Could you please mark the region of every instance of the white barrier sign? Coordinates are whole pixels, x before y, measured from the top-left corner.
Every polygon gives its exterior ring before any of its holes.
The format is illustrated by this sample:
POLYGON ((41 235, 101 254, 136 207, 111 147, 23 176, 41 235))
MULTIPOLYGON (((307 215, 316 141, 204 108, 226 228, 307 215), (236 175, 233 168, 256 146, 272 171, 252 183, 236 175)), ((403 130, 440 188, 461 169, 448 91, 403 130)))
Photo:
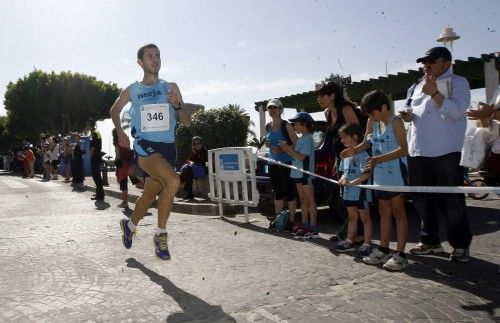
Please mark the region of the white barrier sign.
POLYGON ((212 201, 218 202, 219 206, 219 214, 223 217, 223 212, 222 203, 233 205, 243 205, 246 219, 248 223, 248 207, 254 207, 258 206, 259 196, 256 186, 256 178, 255 174, 256 162, 256 158, 251 147, 226 147, 209 150, 208 158, 210 191, 209 196, 212 201))
POLYGON ((244 161, 240 159, 238 153, 217 151, 215 154, 215 157, 217 161, 216 172, 218 177, 222 180, 235 181, 242 180, 241 170, 245 168, 244 162, 244 161))

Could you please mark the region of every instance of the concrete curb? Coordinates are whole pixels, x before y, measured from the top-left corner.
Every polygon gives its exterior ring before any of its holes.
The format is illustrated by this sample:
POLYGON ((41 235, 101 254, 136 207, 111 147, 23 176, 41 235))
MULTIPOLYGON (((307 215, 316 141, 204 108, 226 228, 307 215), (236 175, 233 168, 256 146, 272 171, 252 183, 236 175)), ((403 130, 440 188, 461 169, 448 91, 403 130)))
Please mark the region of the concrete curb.
MULTIPOLYGON (((218 204, 210 201, 198 198, 193 201, 185 201, 177 197, 176 197, 173 205, 172 212, 188 214, 194 214, 208 216, 214 216, 219 214, 218 204)), ((224 205, 223 208, 224 215, 233 215, 243 212, 243 207, 224 205)), ((104 188, 105 196, 108 196, 119 199, 121 198, 121 192, 114 190, 106 186, 104 188)), ((138 194, 129 193, 128 198, 128 203, 135 203, 135 202, 139 196, 138 194)), ((96 190, 94 186, 84 184, 81 188, 87 191, 95 192, 96 190)), ((156 202, 151 206, 156 208, 156 202)))
MULTIPOLYGON (((217 205, 212 203, 200 202, 189 202, 179 201, 177 197, 173 205, 172 212, 179 213, 191 214, 208 215, 217 215, 218 213, 217 205)), ((121 192, 111 189, 107 187, 104 187, 105 196, 108 196, 119 199, 121 198, 121 192)), ((134 203, 139 198, 138 194, 129 193, 128 198, 128 203, 134 203)), ((94 186, 84 184, 82 187, 84 190, 89 191, 95 192, 96 190, 94 186)), ((151 206, 156 208, 156 202, 151 206)))
MULTIPOLYGON (((195 214, 205 216, 215 216, 219 215, 218 204, 209 200, 197 197, 193 200, 184 200, 178 196, 175 196, 172 212, 187 214, 195 214)), ((109 184, 104 187, 105 196, 121 199, 121 192, 118 185, 109 184)), ((224 204, 223 207, 224 216, 231 216, 237 214, 243 213, 243 206, 232 206, 224 204)), ((134 188, 131 191, 129 188, 128 202, 134 204, 139 197, 141 195, 133 192, 139 190, 134 188)), ((94 185, 83 184, 80 188, 81 190, 95 192, 96 190, 94 185)), ((42 179, 42 174, 35 174, 35 177, 42 179)), ((85 182, 93 182, 92 179, 87 177, 85 182)), ((107 183, 112 183, 112 179, 111 175, 107 183)), ((151 207, 157 207, 156 202, 154 202, 151 207)), ((256 211, 251 209, 251 213, 256 211)))

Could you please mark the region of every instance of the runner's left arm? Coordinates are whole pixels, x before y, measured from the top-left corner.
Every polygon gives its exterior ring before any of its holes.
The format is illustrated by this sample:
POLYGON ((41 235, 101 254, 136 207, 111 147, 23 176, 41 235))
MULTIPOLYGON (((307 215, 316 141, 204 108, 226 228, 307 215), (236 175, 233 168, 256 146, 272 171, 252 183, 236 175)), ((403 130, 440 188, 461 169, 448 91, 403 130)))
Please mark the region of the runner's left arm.
POLYGON ((185 109, 183 109, 183 102, 181 93, 179 88, 176 83, 170 83, 170 89, 168 95, 168 102, 172 104, 176 110, 176 116, 177 120, 178 120, 187 126, 191 125, 191 116, 189 112, 185 109))

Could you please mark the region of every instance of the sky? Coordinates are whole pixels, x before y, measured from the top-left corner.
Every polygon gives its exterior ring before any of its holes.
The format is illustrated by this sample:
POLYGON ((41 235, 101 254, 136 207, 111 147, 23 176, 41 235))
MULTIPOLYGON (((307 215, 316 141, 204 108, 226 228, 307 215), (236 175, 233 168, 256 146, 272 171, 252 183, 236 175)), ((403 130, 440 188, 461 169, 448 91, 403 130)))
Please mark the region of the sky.
MULTIPOLYGON (((7 84, 25 76, 36 68, 48 72, 70 71, 91 75, 102 81, 115 83, 122 88, 142 78, 142 71, 135 60, 138 47, 148 43, 156 43, 161 50, 162 62, 161 78, 178 83, 185 102, 202 104, 208 109, 238 103, 258 123, 254 102, 313 90, 314 84, 332 73, 352 76, 353 81, 357 81, 419 68, 415 60, 430 48, 439 45, 435 40, 444 27, 451 27, 462 37, 453 44, 453 57, 464 60, 500 50, 500 0, 413 1, 393 0, 389 1, 291 0, 216 0, 150 1, 130 0, 20 0, 12 1, 0 0, 2 15, 0 22, 0 93, 0 115, 5 115, 3 99, 7 84)), ((104 136, 103 150, 108 151, 111 124, 108 120, 97 124, 104 136)), ((475 92, 478 101, 484 92, 475 92)))

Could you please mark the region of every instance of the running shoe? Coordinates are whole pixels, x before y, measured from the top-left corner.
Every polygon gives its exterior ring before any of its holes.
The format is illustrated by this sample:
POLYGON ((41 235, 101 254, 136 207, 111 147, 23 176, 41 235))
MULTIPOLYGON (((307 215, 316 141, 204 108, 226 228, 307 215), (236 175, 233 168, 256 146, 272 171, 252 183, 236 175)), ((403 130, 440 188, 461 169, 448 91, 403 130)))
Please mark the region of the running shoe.
POLYGON ((295 235, 294 238, 304 238, 307 233, 309 232, 309 228, 303 227, 299 229, 295 235))
POLYGON ((410 253, 417 255, 422 255, 433 254, 443 252, 443 248, 440 244, 434 245, 422 244, 424 243, 419 242, 416 246, 415 248, 410 249, 410 253))
POLYGON ((408 260, 405 258, 400 256, 399 253, 394 253, 391 258, 386 261, 383 266, 383 268, 389 271, 400 271, 408 267, 408 260))
POLYGON ((384 263, 389 259, 390 255, 385 253, 381 251, 377 248, 374 248, 368 256, 363 258, 362 260, 365 264, 372 265, 376 265, 382 263, 384 263))
POLYGON ((293 235, 296 235, 298 231, 302 228, 302 224, 294 224, 292 227, 291 231, 289 232, 293 235))
POLYGON ((365 257, 370 255, 371 251, 371 247, 372 246, 363 244, 358 249, 358 255, 361 257, 365 257))
POLYGON ((335 248, 336 251, 341 252, 351 252, 355 250, 354 244, 350 243, 346 240, 341 240, 343 241, 338 242, 336 247, 335 248))
POLYGON ((469 249, 465 249, 457 248, 458 249, 454 249, 450 257, 451 262, 452 261, 459 262, 468 262, 469 260, 470 254, 469 249))
POLYGON ((166 233, 163 233, 155 234, 154 238, 155 252, 156 256, 160 259, 164 260, 168 260, 170 259, 170 255, 168 247, 168 233, 164 232, 166 233))
POLYGON ((317 231, 309 231, 307 232, 306 232, 304 236, 301 238, 306 239, 314 239, 319 237, 319 232, 317 231))
POLYGON ((135 231, 130 230, 128 224, 130 220, 124 218, 120 220, 120 225, 122 232, 122 242, 124 246, 126 249, 130 249, 132 245, 132 238, 135 233, 135 231))

